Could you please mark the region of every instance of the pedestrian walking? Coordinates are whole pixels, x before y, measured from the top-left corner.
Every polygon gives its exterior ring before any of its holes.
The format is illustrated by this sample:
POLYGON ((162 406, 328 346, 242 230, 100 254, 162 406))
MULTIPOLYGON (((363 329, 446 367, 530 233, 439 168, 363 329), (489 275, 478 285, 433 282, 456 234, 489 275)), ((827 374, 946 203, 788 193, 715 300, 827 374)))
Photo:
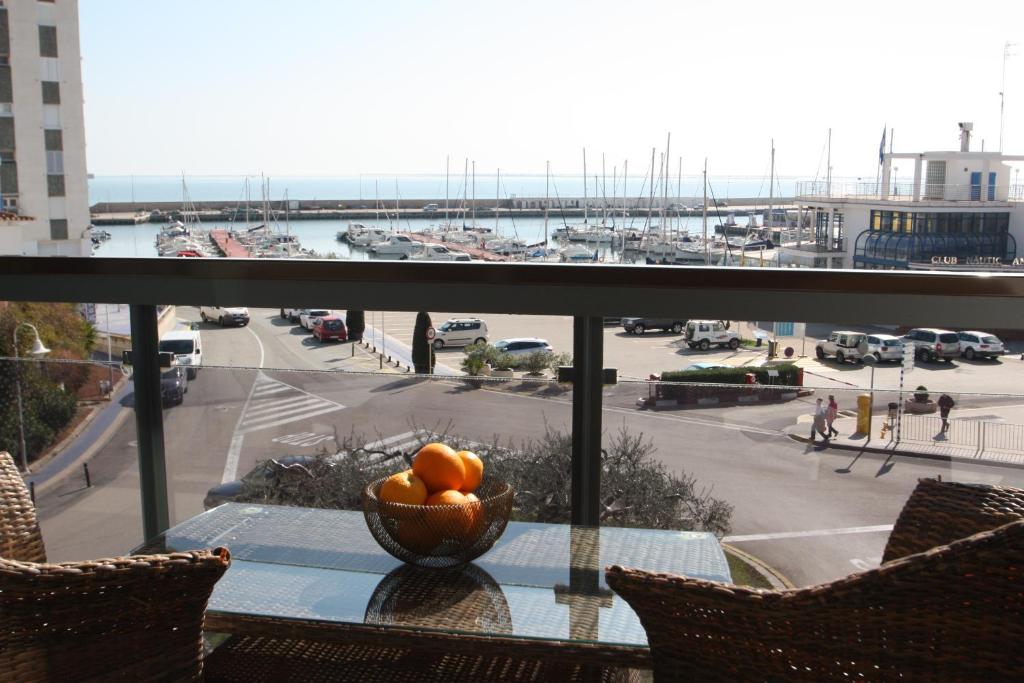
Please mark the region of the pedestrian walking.
POLYGON ((949 425, 948 419, 950 411, 955 405, 955 401, 947 394, 942 394, 938 401, 938 405, 942 422, 942 427, 941 432, 944 433, 948 431, 949 425))
POLYGON ((838 436, 838 431, 834 428, 833 424, 838 414, 838 405, 833 395, 829 395, 829 401, 826 410, 826 420, 829 436, 838 436))
POLYGON ((815 433, 820 434, 825 441, 829 440, 830 436, 826 434, 826 407, 823 403, 823 399, 818 398, 812 424, 810 440, 815 443, 815 433))

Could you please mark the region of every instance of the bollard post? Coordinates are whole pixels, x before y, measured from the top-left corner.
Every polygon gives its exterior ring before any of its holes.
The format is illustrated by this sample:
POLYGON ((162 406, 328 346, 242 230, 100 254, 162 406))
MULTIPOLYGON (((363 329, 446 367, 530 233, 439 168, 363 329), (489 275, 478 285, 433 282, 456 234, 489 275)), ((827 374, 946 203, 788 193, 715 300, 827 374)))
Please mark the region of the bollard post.
POLYGON ((85 477, 86 487, 89 488, 91 487, 91 479, 89 470, 88 463, 83 463, 84 477, 85 477))
POLYGON ((379 355, 379 365, 380 369, 383 369, 383 355, 379 355))
POLYGON ((34 506, 36 502, 35 491, 35 485, 34 481, 30 481, 29 486, 30 498, 34 506))
POLYGON ((351 346, 351 357, 354 357, 354 350, 355 346, 354 342, 351 346))

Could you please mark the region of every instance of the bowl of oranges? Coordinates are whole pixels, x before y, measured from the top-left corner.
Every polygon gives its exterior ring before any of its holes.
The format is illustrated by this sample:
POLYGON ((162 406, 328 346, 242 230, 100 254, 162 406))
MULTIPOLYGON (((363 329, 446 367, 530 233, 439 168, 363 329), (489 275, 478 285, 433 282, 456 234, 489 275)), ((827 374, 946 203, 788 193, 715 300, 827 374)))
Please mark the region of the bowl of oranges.
POLYGON ((503 533, 511 513, 514 494, 509 484, 484 477, 484 462, 471 451, 457 451, 442 443, 429 443, 422 447, 413 459, 412 468, 367 484, 363 497, 364 516, 372 536, 386 551, 402 561, 424 567, 447 568, 466 564, 486 552, 503 533))

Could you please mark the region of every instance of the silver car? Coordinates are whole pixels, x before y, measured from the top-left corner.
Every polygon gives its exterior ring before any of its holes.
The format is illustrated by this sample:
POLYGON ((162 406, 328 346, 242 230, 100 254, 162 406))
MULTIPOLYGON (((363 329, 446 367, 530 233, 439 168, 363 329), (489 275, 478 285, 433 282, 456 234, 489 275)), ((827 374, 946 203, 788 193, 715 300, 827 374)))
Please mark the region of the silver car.
POLYGON ((960 354, 969 360, 979 357, 993 359, 1003 354, 1005 350, 1003 343, 998 337, 987 332, 975 331, 966 331, 958 333, 960 343, 960 354))
POLYGON ((867 344, 867 353, 864 355, 874 355, 877 361, 881 361, 890 360, 898 362, 902 360, 903 354, 903 343, 900 338, 892 335, 882 334, 868 334, 865 340, 867 344))
POLYGON ((553 349, 546 340, 538 338, 512 338, 498 341, 494 343, 495 348, 501 352, 506 353, 513 357, 516 364, 523 360, 525 357, 537 352, 553 353, 553 349))
POLYGON ((935 328, 917 328, 910 330, 903 338, 903 342, 913 342, 916 360, 926 362, 933 362, 941 359, 950 363, 960 355, 960 348, 959 337, 956 332, 935 328))

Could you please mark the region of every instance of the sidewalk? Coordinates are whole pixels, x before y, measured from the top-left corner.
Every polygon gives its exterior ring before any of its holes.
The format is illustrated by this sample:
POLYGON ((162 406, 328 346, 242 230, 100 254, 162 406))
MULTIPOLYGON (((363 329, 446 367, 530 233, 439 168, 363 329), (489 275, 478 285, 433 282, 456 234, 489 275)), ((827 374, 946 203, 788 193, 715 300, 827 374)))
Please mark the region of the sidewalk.
MULTIPOLYGON (((871 423, 871 433, 867 435, 856 433, 857 417, 840 416, 833 424, 840 434, 827 442, 827 447, 836 449, 862 451, 991 464, 1024 468, 1024 445, 1016 446, 1016 439, 1006 439, 1006 432, 1024 433, 1024 425, 1001 421, 1019 412, 1019 408, 1012 406, 1007 408, 985 408, 987 414, 979 416, 987 421, 966 416, 950 420, 950 429, 944 435, 941 430, 941 419, 936 415, 905 415, 898 442, 894 433, 888 432, 881 437, 885 416, 873 416, 871 423)), ((784 430, 792 439, 810 444, 812 415, 801 415, 796 424, 784 430)), ((816 443, 824 447, 825 443, 816 435, 816 443)))

